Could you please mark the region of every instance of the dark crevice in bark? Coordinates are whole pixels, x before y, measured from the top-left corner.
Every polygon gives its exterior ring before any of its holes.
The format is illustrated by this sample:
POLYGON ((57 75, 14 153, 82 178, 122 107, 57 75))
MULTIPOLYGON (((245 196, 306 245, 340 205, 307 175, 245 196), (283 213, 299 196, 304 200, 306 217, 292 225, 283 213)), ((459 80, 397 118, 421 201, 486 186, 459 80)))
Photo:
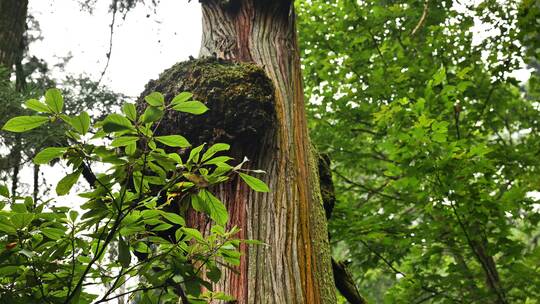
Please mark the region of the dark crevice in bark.
MULTIPOLYGON (((348 263, 344 261, 337 261, 332 257, 332 268, 335 284, 338 290, 347 300, 350 304, 366 304, 367 302, 361 295, 355 283, 352 275, 348 269, 348 263)), ((335 189, 332 178, 331 165, 331 160, 328 154, 319 154, 318 165, 321 193, 327 221, 331 218, 332 212, 336 203, 335 189)))

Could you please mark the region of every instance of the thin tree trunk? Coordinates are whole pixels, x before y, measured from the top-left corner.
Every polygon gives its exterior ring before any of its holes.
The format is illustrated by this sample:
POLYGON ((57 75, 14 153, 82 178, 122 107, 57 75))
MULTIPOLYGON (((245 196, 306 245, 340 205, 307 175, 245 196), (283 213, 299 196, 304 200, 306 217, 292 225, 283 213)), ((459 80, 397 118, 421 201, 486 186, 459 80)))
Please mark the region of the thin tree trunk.
POLYGON ((217 288, 235 296, 239 303, 336 303, 327 228, 321 197, 317 171, 317 163, 309 141, 304 106, 304 98, 296 34, 294 9, 291 1, 239 0, 235 1, 207 0, 202 1, 203 18, 203 36, 200 56, 215 56, 233 61, 252 62, 263 68, 275 86, 275 109, 277 116, 277 125, 274 134, 266 137, 256 159, 252 160, 252 166, 267 171, 264 179, 271 189, 269 193, 255 193, 241 189, 234 195, 221 195, 231 213, 231 224, 241 227, 243 238, 260 240, 269 246, 240 247, 243 254, 238 273, 227 270, 217 288))
POLYGON ((26 20, 28 4, 28 0, 0 0, 0 65, 4 65, 10 73, 19 59, 23 51, 20 47, 23 42, 23 37, 26 27, 26 20))
POLYGON ((39 180, 40 166, 36 164, 34 164, 33 171, 33 193, 34 207, 38 206, 37 205, 38 200, 39 196, 39 180))
POLYGON ((9 158, 11 162, 12 168, 12 178, 11 183, 12 181, 11 193, 13 197, 16 197, 17 195, 19 179, 20 167, 22 155, 21 150, 22 150, 21 139, 18 135, 15 138, 15 143, 10 153, 9 158))

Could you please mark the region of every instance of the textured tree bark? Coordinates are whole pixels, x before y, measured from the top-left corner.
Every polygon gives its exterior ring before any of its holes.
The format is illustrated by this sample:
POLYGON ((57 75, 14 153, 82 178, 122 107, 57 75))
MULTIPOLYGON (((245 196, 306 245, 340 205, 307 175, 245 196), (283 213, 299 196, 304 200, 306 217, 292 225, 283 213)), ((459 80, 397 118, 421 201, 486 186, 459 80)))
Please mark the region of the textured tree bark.
POLYGON ((20 60, 24 49, 23 38, 26 27, 26 20, 28 4, 28 0, 0 0, 0 65, 4 65, 10 73, 13 69, 13 66, 20 60))
POLYGON ((262 194, 249 191, 240 185, 235 193, 222 193, 221 198, 227 205, 231 214, 231 224, 241 227, 243 238, 260 240, 269 246, 241 246, 243 257, 238 272, 225 271, 222 281, 215 289, 235 295, 239 303, 336 303, 327 228, 322 202, 317 172, 317 163, 309 141, 304 106, 304 98, 296 33, 294 8, 291 0, 206 0, 202 2, 203 18, 203 36, 200 56, 218 56, 216 57, 234 61, 254 63, 263 68, 275 86, 275 108, 277 123, 274 132, 264 138, 260 151, 252 161, 252 167, 268 172, 263 178, 270 188, 271 192, 262 194))

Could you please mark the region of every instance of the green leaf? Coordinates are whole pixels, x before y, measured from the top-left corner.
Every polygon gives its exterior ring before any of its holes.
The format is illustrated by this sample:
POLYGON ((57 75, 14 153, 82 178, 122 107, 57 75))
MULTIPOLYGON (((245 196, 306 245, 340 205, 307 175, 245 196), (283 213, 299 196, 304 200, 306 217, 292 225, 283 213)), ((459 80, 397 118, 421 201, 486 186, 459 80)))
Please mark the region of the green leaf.
POLYGON ((110 114, 104 119, 103 124, 103 129, 106 133, 110 133, 120 131, 133 129, 133 126, 129 120, 125 117, 119 114, 113 114, 110 114))
POLYGON ((120 265, 125 268, 129 267, 131 262, 131 258, 130 247, 129 245, 121 235, 119 238, 119 248, 118 257, 120 265))
POLYGON ((167 136, 161 136, 155 137, 155 141, 156 140, 161 143, 171 147, 177 147, 186 148, 190 146, 190 144, 187 140, 187 139, 182 136, 178 135, 169 135, 167 136))
POLYGON ((4 267, 0 267, 0 275, 1 277, 5 277, 13 275, 17 273, 20 268, 20 266, 2 266, 4 267))
POLYGON ((69 119, 68 122, 74 129, 82 135, 86 134, 88 132, 90 125, 90 118, 89 114, 85 111, 84 111, 79 114, 79 115, 69 119))
POLYGON ((181 102, 177 104, 172 108, 175 110, 181 112, 183 112, 197 115, 205 113, 208 109, 204 104, 199 101, 189 101, 185 102, 181 102))
POLYGON ((141 241, 138 242, 133 245, 135 246, 133 246, 136 251, 143 253, 150 253, 151 251, 151 250, 148 246, 148 245, 141 241))
POLYGON ((439 70, 434 74, 433 79, 433 86, 435 86, 441 84, 446 78, 446 70, 444 66, 441 66, 439 70))
POLYGON ((254 190, 258 192, 269 192, 269 189, 267 185, 261 180, 252 176, 242 173, 239 172, 240 177, 254 190))
POLYGON ((16 229, 22 229, 27 227, 31 223, 34 218, 34 215, 30 213, 16 213, 18 214, 14 214, 11 218, 11 221, 16 229))
POLYGON ((194 161, 192 162, 197 163, 199 160, 199 156, 201 151, 204 147, 205 144, 201 144, 203 145, 200 145, 190 151, 190 154, 187 162, 194 161))
POLYGON ((448 128, 449 123, 445 121, 435 121, 432 125, 431 127, 434 132, 442 133, 446 133, 448 128))
POLYGON ((127 145, 135 144, 138 140, 139 138, 135 136, 121 136, 123 137, 118 137, 114 139, 111 143, 111 146, 116 147, 129 146, 127 145))
POLYGON ((46 122, 49 121, 49 117, 37 116, 19 116, 11 119, 4 125, 2 129, 7 131, 16 132, 24 132, 38 127, 42 125, 46 122))
POLYGON ((192 206, 196 211, 203 212, 209 215, 212 220, 221 225, 225 225, 228 220, 228 214, 227 210, 222 202, 207 190, 203 189, 196 195, 192 195, 192 206))
POLYGON ((27 209, 25 204, 23 203, 14 203, 11 205, 11 209, 13 212, 20 213, 28 213, 28 209, 27 209))
POLYGON ((123 112, 129 120, 134 121, 135 121, 137 117, 137 113, 135 105, 132 103, 125 103, 122 108, 123 112))
POLYGON ((10 194, 8 188, 4 184, 0 184, 0 196, 2 196, 8 198, 10 197, 10 194))
POLYGON ((203 162, 207 160, 217 153, 223 151, 227 151, 230 149, 230 145, 223 143, 217 143, 213 145, 202 155, 201 161, 203 162))
POLYGON ((63 108, 64 102, 62 94, 60 90, 58 89, 53 88, 48 90, 47 89, 45 96, 45 102, 53 112, 57 114, 61 113, 63 108))
POLYGON ((152 227, 152 231, 164 231, 169 229, 174 226, 172 225, 167 223, 163 223, 153 228, 152 227))
POLYGON ((185 234, 199 241, 204 241, 204 239, 202 235, 198 230, 191 228, 190 228, 185 227, 181 228, 184 233, 185 234))
POLYGON ((37 165, 45 164, 49 163, 53 159, 61 157, 66 151, 67 149, 63 147, 49 147, 41 151, 35 156, 33 160, 34 164, 39 164, 37 165))
POLYGON ((65 176, 65 177, 61 179, 57 185, 56 190, 57 195, 62 196, 68 194, 71 189, 75 183, 76 183, 80 176, 81 172, 82 171, 78 170, 74 172, 65 176))
POLYGON ((50 227, 46 227, 41 229, 41 232, 47 237, 54 240, 57 240, 65 236, 66 231, 63 229, 50 227))
POLYGON ((71 219, 72 223, 73 221, 74 223, 77 218, 79 214, 76 210, 70 210, 68 214, 70 219, 71 219))
POLYGON ((214 265, 210 265, 209 263, 208 267, 208 271, 206 273, 207 278, 211 280, 212 282, 217 283, 220 279, 222 274, 219 268, 214 265))
POLYGON ((136 143, 132 143, 128 145, 125 148, 125 153, 130 156, 135 154, 137 148, 136 143))
POLYGON ((226 156, 219 156, 214 158, 213 158, 206 161, 202 164, 209 165, 218 165, 218 166, 226 164, 226 162, 232 159, 234 159, 233 158, 226 156))
POLYGON ((171 104, 176 105, 176 104, 189 101, 193 96, 193 94, 188 92, 181 92, 181 93, 175 96, 171 102, 171 104))
POLYGON ((6 223, 8 221, 4 218, 0 218, 0 231, 2 231, 8 234, 15 235, 17 232, 13 225, 6 223))
POLYGON ((43 103, 36 99, 30 99, 25 102, 25 106, 28 108, 33 110, 37 112, 50 113, 51 113, 51 111, 47 105, 43 103))
POLYGON ((144 98, 146 102, 152 106, 157 107, 164 105, 164 97, 161 93, 157 92, 152 92, 144 98))
POLYGON ((172 213, 166 212, 162 214, 166 219, 172 223, 180 225, 185 226, 185 221, 183 217, 175 213, 172 213))
POLYGON ((179 164, 183 164, 183 162, 180 156, 176 153, 171 153, 167 154, 168 157, 173 160, 177 163, 179 164))
POLYGON ((163 110, 160 109, 156 107, 150 106, 145 110, 145 111, 141 118, 144 123, 147 123, 154 122, 160 119, 163 115, 163 110))

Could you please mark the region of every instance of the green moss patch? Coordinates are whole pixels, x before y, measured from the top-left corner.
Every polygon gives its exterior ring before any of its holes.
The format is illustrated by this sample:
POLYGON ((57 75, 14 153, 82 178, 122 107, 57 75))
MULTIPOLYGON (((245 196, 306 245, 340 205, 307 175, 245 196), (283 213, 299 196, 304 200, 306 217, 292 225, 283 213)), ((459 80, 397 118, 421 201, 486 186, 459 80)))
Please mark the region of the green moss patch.
POLYGON ((178 63, 163 72, 157 80, 150 81, 139 98, 138 103, 144 103, 144 97, 154 91, 163 93, 167 102, 180 92, 187 91, 193 93, 195 99, 205 103, 209 111, 201 115, 192 115, 170 111, 160 125, 159 134, 182 134, 194 145, 205 143, 225 142, 235 145, 258 145, 261 139, 272 127, 275 121, 274 98, 274 89, 271 81, 262 69, 253 64, 232 62, 211 58, 192 60, 178 63))

